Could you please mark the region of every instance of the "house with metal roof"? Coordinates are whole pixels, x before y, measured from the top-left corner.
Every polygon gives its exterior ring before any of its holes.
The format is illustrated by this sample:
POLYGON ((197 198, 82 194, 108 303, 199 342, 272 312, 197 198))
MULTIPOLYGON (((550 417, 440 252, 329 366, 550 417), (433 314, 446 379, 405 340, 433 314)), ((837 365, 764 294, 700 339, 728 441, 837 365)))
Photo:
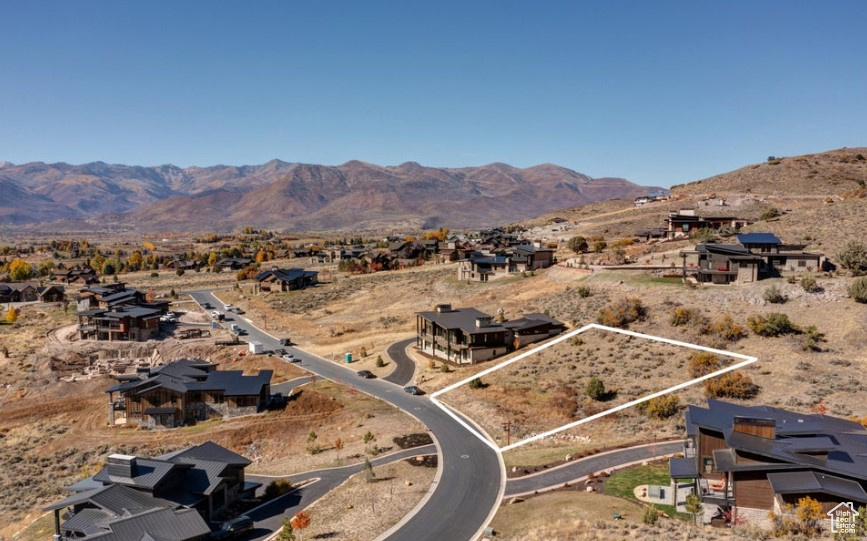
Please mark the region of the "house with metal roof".
POLYGON ((565 329, 565 324, 541 314, 527 314, 523 318, 511 321, 495 322, 491 316, 474 308, 453 308, 448 304, 436 305, 435 311, 417 312, 417 332, 416 347, 423 353, 458 364, 472 364, 485 361, 508 353, 521 346, 556 335, 565 329))
POLYGON ((256 413, 261 411, 270 394, 270 382, 273 370, 260 370, 256 375, 246 375, 240 370, 217 370, 217 365, 185 359, 141 371, 133 375, 124 375, 118 378, 118 384, 105 389, 109 396, 109 425, 133 423, 150 428, 171 428, 190 424, 216 417, 223 418, 256 413))
POLYGON ((46 511, 54 511, 56 540, 140 541, 146 539, 173 541, 190 541, 204 539, 211 533, 208 523, 227 518, 233 504, 244 497, 252 496, 260 484, 245 482, 244 470, 251 463, 248 459, 212 442, 208 442, 152 458, 118 454, 109 455, 105 466, 95 475, 69 487, 71 495, 46 507, 46 511))
POLYGON ((546 268, 556 263, 554 256, 554 250, 543 246, 541 242, 515 244, 505 248, 497 248, 484 252, 474 251, 469 253, 466 258, 458 261, 458 279, 462 281, 470 281, 485 282, 519 273, 546 268))
POLYGON ((270 270, 259 273, 256 277, 260 291, 289 291, 301 289, 318 284, 318 272, 295 268, 282 269, 275 267, 270 270))
POLYGON ((857 422, 819 414, 804 414, 766 406, 747 406, 709 399, 707 408, 690 405, 685 414, 687 434, 683 457, 669 459, 670 476, 680 482, 694 483, 696 492, 710 511, 718 509, 720 515, 748 521, 763 522, 770 511, 780 514, 788 504, 797 505, 798 499, 808 496, 820 501, 824 512, 830 511, 842 501, 853 502, 856 506, 867 505, 867 429, 857 422))

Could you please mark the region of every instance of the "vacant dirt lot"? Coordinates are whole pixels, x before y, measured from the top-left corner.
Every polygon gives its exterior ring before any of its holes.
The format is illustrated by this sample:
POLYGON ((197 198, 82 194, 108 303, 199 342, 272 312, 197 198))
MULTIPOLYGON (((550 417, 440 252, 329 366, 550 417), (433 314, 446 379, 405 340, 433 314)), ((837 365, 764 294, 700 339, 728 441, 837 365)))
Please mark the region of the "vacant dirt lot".
POLYGON ((303 533, 306 539, 336 539, 358 541, 374 539, 398 522, 419 503, 428 491, 436 473, 435 464, 426 466, 412 459, 374 468, 374 477, 368 482, 365 473, 356 474, 335 490, 313 504, 308 510, 312 525, 303 533))

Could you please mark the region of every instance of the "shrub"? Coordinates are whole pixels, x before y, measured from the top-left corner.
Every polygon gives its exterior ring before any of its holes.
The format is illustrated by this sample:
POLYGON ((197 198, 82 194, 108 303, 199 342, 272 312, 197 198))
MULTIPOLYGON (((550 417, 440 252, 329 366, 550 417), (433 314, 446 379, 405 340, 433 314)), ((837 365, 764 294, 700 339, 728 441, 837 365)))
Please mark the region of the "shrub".
POLYGON ((697 320, 699 316, 698 312, 696 310, 680 306, 672 310, 670 318, 670 324, 673 326, 681 326, 697 320))
POLYGON ((627 298, 610 304, 600 309, 597 318, 597 322, 603 325, 615 327, 626 327, 633 322, 643 320, 646 315, 646 309, 638 298, 627 298))
POLYGON ((270 500, 286 493, 292 490, 293 486, 290 481, 281 479, 273 481, 267 485, 263 495, 265 500, 270 500))
POLYGON ((593 400, 598 401, 602 400, 606 395, 606 390, 603 382, 598 378, 594 376, 588 381, 585 392, 586 392, 587 396, 593 400))
POLYGON ((781 214, 778 208, 771 208, 764 212, 760 216, 760 220, 769 220, 780 216, 781 214))
POLYGON ((655 525, 658 521, 659 516, 656 507, 651 505, 644 508, 642 515, 642 522, 649 525, 655 525))
POLYGON ((597 253, 602 253, 607 247, 607 243, 601 240, 594 242, 593 249, 593 251, 597 253))
POLYGON ((471 389, 482 389, 486 387, 486 385, 482 382, 480 378, 474 378, 468 383, 468 387, 471 389))
POLYGON ((697 231, 693 236, 694 241, 698 243, 716 243, 719 239, 717 232, 713 229, 709 227, 704 227, 697 230, 697 231))
POLYGON ((722 339, 731 342, 736 341, 746 336, 746 330, 740 325, 734 322, 732 318, 727 313, 715 321, 707 326, 707 331, 716 335, 722 339))
POLYGON ((580 298, 586 298, 591 296, 592 292, 589 287, 584 286, 580 286, 577 290, 577 293, 580 298))
POLYGON ((816 326, 810 325, 802 330, 804 338, 802 346, 805 351, 812 351, 816 352, 821 351, 820 343, 825 341, 824 334, 819 331, 816 326))
POLYGON ((649 418, 662 419, 666 419, 676 415, 680 407, 680 401, 677 395, 671 394, 666 394, 652 399, 643 403, 639 404, 639 410, 649 418))
POLYGON ((805 292, 812 293, 816 292, 820 289, 816 280, 813 276, 806 275, 801 278, 800 283, 801 287, 805 292))
POLYGON ((752 315, 748 317, 747 322, 748 327, 756 334, 760 336, 772 337, 787 334, 797 334, 802 331, 793 323, 789 319, 787 315, 780 313, 770 313, 766 316, 756 315, 752 315))
POLYGON ((848 289, 849 296, 859 303, 867 303, 867 277, 860 277, 853 280, 848 289))
POLYGON ((577 236, 570 238, 567 244, 568 248, 575 253, 579 253, 587 251, 589 245, 585 237, 581 236, 577 236))
POLYGON ((747 399, 753 398, 757 395, 759 390, 758 386, 753 383, 749 377, 739 373, 729 372, 718 377, 707 380, 705 384, 705 390, 708 397, 715 398, 724 398, 747 399))
POLYGON ((764 291, 763 296, 764 300, 770 303, 777 304, 781 304, 785 303, 788 299, 780 290, 776 285, 773 285, 764 291))
MULTIPOLYGON (((20 313, 20 309, 12 307, 6 313, 5 319, 8 324, 11 324, 16 322, 18 318, 20 313)), ((8 354, 6 354, 5 357, 8 357, 8 354)))
POLYGON ((385 363, 381 355, 378 355, 375 363, 376 367, 384 367, 385 365, 385 363))
POLYGON ((716 356, 708 352, 699 351, 691 355, 688 360, 688 369, 691 377, 696 378, 709 374, 721 368, 721 362, 716 356))
POLYGON ((859 276, 867 274, 867 249, 862 243, 853 241, 847 244, 838 255, 838 258, 842 267, 852 272, 853 276, 859 276))
POLYGON ((180 268, 179 267, 176 271, 177 276, 183 276, 185 272, 184 269, 180 268))
POLYGON ((150 277, 153 278, 157 278, 159 277, 159 273, 157 272, 152 272, 151 274, 150 272, 150 277))

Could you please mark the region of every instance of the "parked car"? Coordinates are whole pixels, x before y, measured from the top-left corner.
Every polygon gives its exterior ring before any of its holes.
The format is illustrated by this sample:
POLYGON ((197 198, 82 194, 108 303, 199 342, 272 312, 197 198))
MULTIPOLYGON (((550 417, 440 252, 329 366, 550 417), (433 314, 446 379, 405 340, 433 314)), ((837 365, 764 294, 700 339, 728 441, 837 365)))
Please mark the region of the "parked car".
POLYGON ((408 387, 404 387, 404 391, 412 395, 423 395, 424 393, 419 387, 415 386, 406 386, 408 387))
POLYGON ((371 371, 367 370, 362 370, 357 372, 357 375, 363 378, 367 379, 374 378, 375 376, 371 371))
POLYGON ((289 338, 283 338, 279 340, 281 346, 289 346, 293 345, 291 339, 289 338))
POLYGON ((234 307, 234 308, 230 310, 236 314, 243 314, 246 312, 239 307, 234 307))
POLYGON ((273 394, 269 396, 265 403, 265 408, 268 410, 274 410, 281 409, 285 408, 288 403, 288 397, 279 392, 273 394))
POLYGON ((213 306, 208 302, 203 302, 201 305, 203 309, 209 310, 213 308, 213 306))
POLYGON ((233 539, 253 530, 254 526, 253 520, 248 516, 242 515, 231 520, 224 522, 219 529, 212 532, 210 536, 211 539, 219 539, 224 540, 233 539))
POLYGON ((282 359, 290 362, 294 362, 295 360, 295 356, 291 353, 284 353, 281 357, 282 359))

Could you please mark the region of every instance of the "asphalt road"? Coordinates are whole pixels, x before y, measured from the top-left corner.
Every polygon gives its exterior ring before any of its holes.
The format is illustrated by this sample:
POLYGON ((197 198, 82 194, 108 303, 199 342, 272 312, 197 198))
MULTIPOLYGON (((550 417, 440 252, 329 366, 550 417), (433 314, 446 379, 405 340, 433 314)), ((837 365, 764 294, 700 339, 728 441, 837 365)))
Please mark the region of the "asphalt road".
MULTIPOLYGON (((422 506, 386 538, 390 541, 462 541, 475 539, 489 521, 492 512, 499 504, 504 473, 499 454, 437 407, 427 397, 409 395, 398 386, 382 380, 360 378, 347 367, 293 347, 285 347, 299 358, 301 367, 322 377, 352 387, 383 400, 414 416, 425 425, 433 436, 439 452, 440 478, 435 481, 434 491, 422 506)), ((280 347, 278 341, 251 324, 245 316, 233 315, 233 321, 246 331, 245 341, 261 342, 267 351, 280 347)), ((224 304, 209 292, 189 292, 198 303, 209 302, 220 310, 224 304)))
MULTIPOLYGON (((283 479, 288 479, 294 484, 313 479, 319 479, 313 483, 269 502, 253 511, 246 514, 255 521, 255 528, 251 535, 245 538, 251 540, 262 540, 281 527, 284 516, 291 517, 306 508, 345 481, 351 476, 362 471, 364 462, 343 467, 319 470, 301 473, 286 477, 277 477, 283 479)), ((411 457, 436 453, 436 448, 433 444, 400 451, 372 460, 371 464, 375 467, 411 457)), ((266 487, 275 477, 247 475, 245 480, 262 483, 266 487)))
POLYGON ((400 386, 407 386, 413 381, 417 364, 405 353, 406 348, 415 341, 415 338, 409 338, 394 343, 389 346, 386 351, 387 356, 395 363, 396 367, 389 375, 382 379, 400 386))
POLYGON ((294 389, 310 382, 312 378, 309 376, 305 376, 296 378, 282 383, 271 385, 271 392, 275 393, 279 392, 284 394, 285 396, 289 396, 294 389))
POLYGON ((638 462, 665 455, 683 452, 683 441, 673 441, 644 446, 627 448, 590 456, 586 458, 573 461, 561 466, 538 473, 523 477, 511 479, 506 484, 505 497, 528 494, 548 488, 561 486, 567 482, 571 482, 587 475, 634 462, 638 462))

